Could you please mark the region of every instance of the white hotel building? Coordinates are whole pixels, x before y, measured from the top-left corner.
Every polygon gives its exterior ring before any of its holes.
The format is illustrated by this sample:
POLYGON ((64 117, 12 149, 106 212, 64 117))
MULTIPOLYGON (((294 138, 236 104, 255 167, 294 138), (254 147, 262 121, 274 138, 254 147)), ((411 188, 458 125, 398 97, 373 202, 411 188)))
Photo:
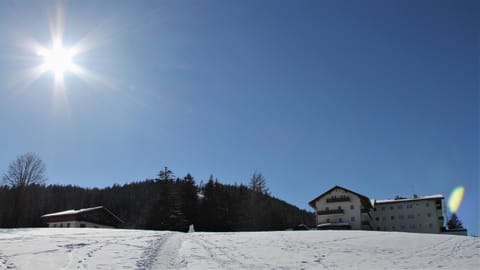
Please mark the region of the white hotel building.
POLYGON ((365 196, 339 186, 336 186, 309 202, 308 204, 316 210, 316 221, 318 229, 343 229, 366 230, 393 231, 429 233, 440 233, 445 231, 443 211, 443 195, 435 195, 405 199, 403 198, 391 200, 372 200, 365 196))

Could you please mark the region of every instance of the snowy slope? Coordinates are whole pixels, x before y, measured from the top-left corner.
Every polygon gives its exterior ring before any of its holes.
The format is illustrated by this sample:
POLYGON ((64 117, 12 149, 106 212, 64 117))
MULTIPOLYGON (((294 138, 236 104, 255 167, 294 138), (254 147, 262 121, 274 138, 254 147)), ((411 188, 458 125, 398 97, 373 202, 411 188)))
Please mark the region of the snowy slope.
POLYGON ((354 231, 261 232, 226 233, 194 233, 190 234, 167 232, 128 230, 85 229, 20 229, 16 230, 0 230, 0 269, 33 269, 37 270, 50 269, 458 269, 477 269, 480 265, 480 239, 471 237, 423 234, 354 231))

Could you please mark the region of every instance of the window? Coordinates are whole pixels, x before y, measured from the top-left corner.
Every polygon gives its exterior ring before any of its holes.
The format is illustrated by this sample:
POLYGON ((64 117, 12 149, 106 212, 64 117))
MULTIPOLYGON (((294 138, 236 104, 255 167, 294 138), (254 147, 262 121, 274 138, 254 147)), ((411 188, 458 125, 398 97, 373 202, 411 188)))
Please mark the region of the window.
POLYGON ((330 219, 326 219, 326 223, 330 223, 330 219))
POLYGON ((395 208, 392 206, 390 206, 390 210, 393 210, 395 208))
POLYGON ((63 227, 63 223, 62 224, 61 222, 60 227, 63 227))
POLYGON ((353 210, 354 209, 354 205, 350 205, 350 209, 353 210))
POLYGON ((377 231, 380 231, 380 227, 377 227, 377 231))
POLYGON ((432 228, 433 226, 433 224, 431 222, 429 225, 429 228, 432 228))
POLYGON ((67 223, 67 227, 70 227, 70 223, 67 223))
POLYGON ((385 215, 383 218, 382 216, 382 220, 385 221, 386 219, 385 215))
POLYGON ((394 226, 392 226, 392 230, 396 230, 396 227, 394 226))
POLYGON ((375 213, 377 209, 375 208, 373 208, 373 210, 375 213))
POLYGON ((427 213, 427 217, 431 217, 431 213, 427 213))
POLYGON ((82 228, 86 227, 86 224, 82 223, 80 225, 81 229, 82 228))
POLYGON ((419 213, 417 213, 417 216, 420 217, 422 215, 419 213))
POLYGON ((342 210, 342 207, 340 206, 338 206, 338 210, 342 210))
POLYGON ((374 219, 377 221, 379 221, 379 218, 377 217, 374 219))
POLYGON ((409 228, 410 226, 410 229, 415 229, 416 228, 414 224, 410 224, 409 228))
POLYGON ((422 224, 419 224, 418 227, 421 228, 422 226, 422 224))
POLYGON ((351 222, 355 222, 355 217, 351 217, 351 222))
POLYGON ((402 205, 397 205, 399 206, 396 208, 401 209, 404 207, 402 205))
POLYGON ((57 227, 57 224, 53 224, 53 227, 57 227))
POLYGON ((401 229, 404 230, 406 229, 406 226, 405 225, 401 225, 401 229))
POLYGON ((403 220, 405 218, 403 217, 405 216, 401 215, 400 214, 399 219, 403 220))
POLYGON ((380 208, 383 210, 381 211, 385 211, 385 207, 380 208))
POLYGON ((427 202, 426 205, 428 207, 431 205, 427 202))
POLYGON ((394 216, 391 216, 391 220, 394 220, 394 216))
POLYGON ((338 221, 338 222, 342 223, 340 222, 343 222, 343 219, 341 218, 339 218, 338 221))
POLYGON ((408 208, 412 208, 413 207, 412 204, 408 204, 407 207, 408 208))
POLYGON ((415 215, 411 214, 409 214, 408 217, 408 219, 414 219, 415 217, 415 215))
POLYGON ((327 207, 325 207, 325 211, 328 211, 330 209, 327 207))

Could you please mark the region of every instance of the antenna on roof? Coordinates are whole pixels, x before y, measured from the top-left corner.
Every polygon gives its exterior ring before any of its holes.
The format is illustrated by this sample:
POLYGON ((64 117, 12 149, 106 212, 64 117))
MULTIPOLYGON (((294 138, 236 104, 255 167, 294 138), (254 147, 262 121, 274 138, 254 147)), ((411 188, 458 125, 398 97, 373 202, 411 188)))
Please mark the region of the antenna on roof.
POLYGON ((415 192, 415 185, 413 182, 412 187, 412 196, 413 198, 417 197, 416 193, 415 192))

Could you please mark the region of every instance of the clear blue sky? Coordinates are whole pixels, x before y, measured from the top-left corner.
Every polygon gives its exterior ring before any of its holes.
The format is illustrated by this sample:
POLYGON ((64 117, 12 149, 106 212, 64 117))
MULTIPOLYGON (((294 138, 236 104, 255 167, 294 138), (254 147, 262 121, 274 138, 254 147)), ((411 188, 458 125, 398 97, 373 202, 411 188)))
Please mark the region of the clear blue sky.
POLYGON ((101 187, 152 178, 166 165, 180 177, 189 172, 200 182, 212 174, 224 183, 246 183, 255 169, 263 173, 274 196, 308 210, 307 202, 334 185, 341 185, 373 198, 386 199, 396 196, 442 194, 447 197, 456 186, 463 185, 466 189, 464 202, 458 213, 470 232, 479 234, 479 25, 479 1, 90 1, 71 1, 63 3, 63 43, 66 48, 80 43, 84 50, 74 57, 74 62, 90 72, 91 76, 79 76, 71 72, 64 73, 65 89, 55 89, 52 71, 33 80, 27 71, 43 61, 30 46, 33 40, 46 47, 51 47, 50 25, 56 25, 56 2, 0 1, 0 171, 4 171, 15 157, 26 152, 36 152, 46 164, 49 183, 101 187))

